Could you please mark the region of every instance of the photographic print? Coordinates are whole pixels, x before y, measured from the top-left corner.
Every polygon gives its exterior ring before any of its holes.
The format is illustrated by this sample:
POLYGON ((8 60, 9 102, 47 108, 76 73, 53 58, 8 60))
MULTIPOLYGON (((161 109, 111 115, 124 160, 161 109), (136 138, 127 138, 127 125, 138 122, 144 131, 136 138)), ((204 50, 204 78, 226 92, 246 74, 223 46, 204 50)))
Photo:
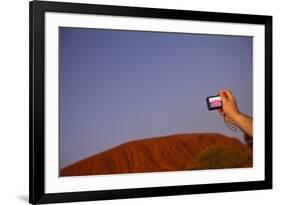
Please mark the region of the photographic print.
MULTIPOLYGON (((59 75, 60 95, 59 106, 60 125, 59 129, 60 167, 60 176, 69 176, 150 172, 252 167, 252 143, 246 140, 245 135, 250 139, 254 138, 251 134, 244 131, 244 127, 253 125, 240 125, 238 120, 232 123, 241 128, 238 130, 231 130, 225 123, 225 117, 235 117, 234 109, 248 116, 252 121, 253 109, 253 43, 251 36, 237 36, 159 32, 80 28, 59 27, 59 75), (221 116, 218 110, 209 111, 206 107, 205 97, 211 94, 223 94, 227 90, 221 110, 226 112, 226 116, 221 116), (236 104, 230 105, 236 99, 236 104)), ((210 98, 212 106, 220 103, 217 98, 210 98)))

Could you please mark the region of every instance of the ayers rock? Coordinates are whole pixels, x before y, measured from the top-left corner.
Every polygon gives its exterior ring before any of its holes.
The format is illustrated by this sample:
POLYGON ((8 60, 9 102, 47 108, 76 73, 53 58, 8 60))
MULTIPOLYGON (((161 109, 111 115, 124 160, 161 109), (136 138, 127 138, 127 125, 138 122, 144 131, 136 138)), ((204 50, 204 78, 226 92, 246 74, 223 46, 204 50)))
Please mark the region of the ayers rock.
POLYGON ((193 170, 198 169, 229 168, 233 168, 252 167, 252 149, 237 139, 229 137, 216 133, 193 133, 191 134, 179 134, 133 141, 114 147, 108 150, 82 160, 75 163, 60 170, 60 176, 70 176, 93 175, 127 173, 154 172, 167 171, 193 170))

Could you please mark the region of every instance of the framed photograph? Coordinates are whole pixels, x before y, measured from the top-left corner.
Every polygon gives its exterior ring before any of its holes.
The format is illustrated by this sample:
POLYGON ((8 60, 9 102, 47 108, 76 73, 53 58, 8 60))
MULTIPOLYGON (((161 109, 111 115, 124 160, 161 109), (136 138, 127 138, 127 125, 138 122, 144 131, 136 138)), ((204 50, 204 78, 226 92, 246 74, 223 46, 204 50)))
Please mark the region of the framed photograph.
POLYGON ((219 13, 204 11, 193 11, 70 3, 31 1, 30 6, 30 175, 30 203, 36 204, 161 196, 266 189, 272 189, 272 17, 262 15, 219 13))

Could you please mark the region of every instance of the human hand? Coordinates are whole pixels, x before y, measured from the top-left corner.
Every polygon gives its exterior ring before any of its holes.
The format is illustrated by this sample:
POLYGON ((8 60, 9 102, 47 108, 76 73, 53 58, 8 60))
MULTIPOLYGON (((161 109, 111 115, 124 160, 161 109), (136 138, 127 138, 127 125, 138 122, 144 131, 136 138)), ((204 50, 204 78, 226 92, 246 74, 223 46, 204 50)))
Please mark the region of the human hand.
POLYGON ((219 91, 219 96, 221 97, 222 103, 222 108, 219 109, 219 114, 223 116, 225 120, 226 121, 236 126, 250 137, 253 137, 253 118, 240 112, 237 105, 236 100, 234 96, 230 90, 226 89, 219 91))
POLYGON ((224 89, 220 91, 218 93, 222 101, 222 108, 221 108, 218 110, 220 115, 224 117, 226 121, 237 126, 238 124, 237 120, 239 119, 240 112, 237 105, 236 100, 234 96, 231 91, 227 89, 224 89))

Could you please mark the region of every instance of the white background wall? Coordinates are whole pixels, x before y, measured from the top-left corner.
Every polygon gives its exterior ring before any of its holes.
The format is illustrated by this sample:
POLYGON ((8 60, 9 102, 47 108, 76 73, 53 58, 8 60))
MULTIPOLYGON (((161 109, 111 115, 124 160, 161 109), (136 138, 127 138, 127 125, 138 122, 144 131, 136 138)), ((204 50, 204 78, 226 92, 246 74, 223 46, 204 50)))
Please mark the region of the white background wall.
MULTIPOLYGON (((0 21, 1 25, 0 29, 0 161, 1 165, 0 170, 0 204, 26 204, 28 200, 28 88, 28 48, 29 44, 28 33, 28 0, 18 0, 10 1, 1 1, 0 14, 0 21)), ((138 0, 72 0, 72 2, 80 2, 104 4, 134 6, 194 10, 258 14, 273 15, 274 20, 273 29, 273 60, 274 74, 273 78, 274 92, 274 101, 273 105, 274 109, 274 130, 274 190, 240 192, 193 195, 136 199, 117 200, 79 203, 80 204, 112 205, 141 204, 199 204, 232 205, 248 203, 255 204, 276 204, 281 200, 280 187, 281 189, 280 172, 280 136, 281 132, 280 119, 280 107, 276 106, 281 104, 281 94, 277 88, 280 87, 281 67, 280 53, 281 53, 280 43, 281 29, 281 7, 278 0, 255 1, 245 0, 188 0, 156 0, 152 1, 138 0)))

